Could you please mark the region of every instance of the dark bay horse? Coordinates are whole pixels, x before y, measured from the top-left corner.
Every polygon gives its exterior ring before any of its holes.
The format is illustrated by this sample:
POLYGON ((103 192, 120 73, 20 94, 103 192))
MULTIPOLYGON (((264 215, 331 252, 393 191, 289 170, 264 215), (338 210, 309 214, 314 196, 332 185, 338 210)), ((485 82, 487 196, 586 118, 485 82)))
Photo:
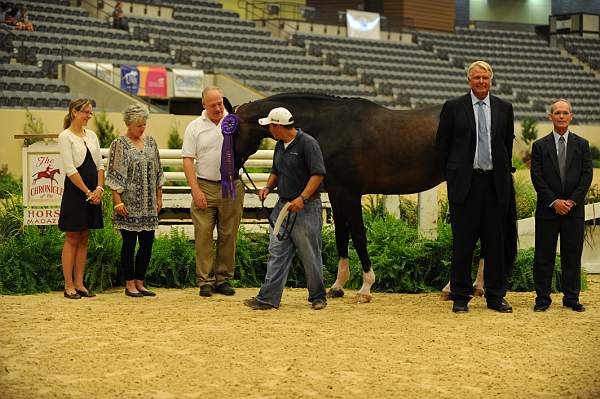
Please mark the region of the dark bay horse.
POLYGON ((290 93, 277 95, 241 105, 235 111, 240 120, 239 132, 235 139, 236 157, 240 166, 257 150, 262 139, 270 136, 268 130, 257 123, 258 118, 266 116, 272 108, 282 106, 290 110, 294 117, 296 126, 312 136, 319 142, 323 155, 327 174, 324 183, 331 203, 334 219, 337 250, 340 258, 337 278, 330 291, 330 296, 343 296, 342 289, 348 278, 348 243, 351 236, 362 265, 363 273, 363 285, 359 293, 367 301, 371 299, 370 288, 375 278, 367 251, 367 241, 362 216, 361 196, 365 194, 407 194, 420 192, 436 186, 444 180, 435 147, 435 137, 438 124, 440 106, 417 110, 397 111, 387 109, 367 100, 356 98, 343 98, 313 94, 290 93))

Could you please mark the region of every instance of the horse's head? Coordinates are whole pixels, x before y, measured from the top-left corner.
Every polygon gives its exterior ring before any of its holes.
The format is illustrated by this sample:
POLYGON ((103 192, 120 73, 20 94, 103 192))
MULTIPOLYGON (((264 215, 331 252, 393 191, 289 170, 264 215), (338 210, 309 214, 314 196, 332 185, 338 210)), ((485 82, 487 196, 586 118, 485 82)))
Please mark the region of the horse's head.
POLYGON ((263 110, 269 106, 259 100, 238 106, 235 112, 239 119, 238 133, 236 134, 234 142, 236 165, 243 165, 248 158, 258 150, 262 139, 271 136, 267 128, 258 124, 258 119, 267 115, 263 110))

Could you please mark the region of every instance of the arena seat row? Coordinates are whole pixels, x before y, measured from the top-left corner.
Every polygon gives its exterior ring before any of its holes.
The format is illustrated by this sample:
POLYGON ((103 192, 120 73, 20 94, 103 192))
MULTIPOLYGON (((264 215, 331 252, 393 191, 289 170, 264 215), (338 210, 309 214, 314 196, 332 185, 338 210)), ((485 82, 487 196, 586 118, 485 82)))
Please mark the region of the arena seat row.
POLYGON ((559 41, 564 47, 568 51, 582 61, 589 64, 595 70, 600 71, 600 38, 592 37, 583 37, 575 35, 562 35, 558 37, 559 41))

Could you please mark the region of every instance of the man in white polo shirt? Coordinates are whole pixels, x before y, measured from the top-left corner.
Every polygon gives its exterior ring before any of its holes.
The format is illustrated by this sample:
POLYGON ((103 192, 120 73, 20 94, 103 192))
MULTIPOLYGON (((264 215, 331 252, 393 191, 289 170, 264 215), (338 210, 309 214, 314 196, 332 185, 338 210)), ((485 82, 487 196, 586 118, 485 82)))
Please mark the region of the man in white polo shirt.
POLYGON ((223 93, 220 88, 212 86, 204 89, 202 95, 202 102, 204 109, 200 117, 191 122, 184 133, 182 152, 184 172, 192 193, 191 215, 195 230, 196 274, 201 296, 209 297, 215 292, 227 295, 234 295, 235 291, 228 281, 234 277, 234 270, 237 233, 242 216, 244 192, 240 179, 235 179, 236 198, 226 198, 222 196, 221 181, 221 154, 223 142, 223 136, 220 123, 227 114, 224 105, 223 93), (216 258, 213 252, 213 232, 217 225, 216 258))

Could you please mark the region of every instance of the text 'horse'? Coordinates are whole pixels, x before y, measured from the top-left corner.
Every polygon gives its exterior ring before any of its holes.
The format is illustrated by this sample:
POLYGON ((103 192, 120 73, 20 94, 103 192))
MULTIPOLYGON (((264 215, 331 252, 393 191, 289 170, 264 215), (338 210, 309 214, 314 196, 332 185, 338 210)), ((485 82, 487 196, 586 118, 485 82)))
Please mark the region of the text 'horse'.
POLYGON ((241 105, 237 108, 236 113, 240 120, 239 132, 235 140, 236 158, 244 162, 257 150, 262 139, 270 136, 266 127, 258 125, 258 119, 267 115, 272 108, 285 107, 293 114, 296 126, 315 138, 321 147, 326 169, 324 184, 330 200, 334 219, 337 250, 340 260, 337 279, 330 291, 330 296, 343 296, 342 288, 348 279, 348 246, 350 236, 362 264, 363 274, 363 285, 359 292, 359 299, 370 300, 370 288, 375 279, 367 251, 366 235, 362 217, 361 196, 365 194, 407 194, 420 192, 436 186, 444 180, 435 147, 435 139, 439 118, 439 107, 416 110, 390 110, 364 99, 352 98, 343 98, 321 95, 289 93, 277 95, 241 105))

